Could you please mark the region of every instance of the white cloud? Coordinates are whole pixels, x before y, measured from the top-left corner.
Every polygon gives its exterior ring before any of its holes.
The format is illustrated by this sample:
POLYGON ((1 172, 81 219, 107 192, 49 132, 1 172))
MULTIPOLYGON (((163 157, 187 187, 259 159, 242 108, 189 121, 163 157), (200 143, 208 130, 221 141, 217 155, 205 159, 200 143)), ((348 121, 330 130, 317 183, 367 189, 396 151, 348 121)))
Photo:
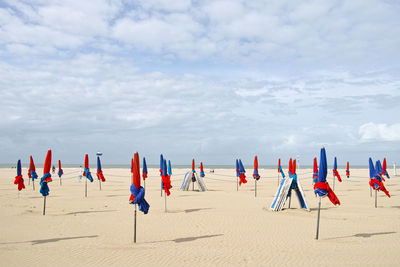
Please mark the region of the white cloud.
POLYGON ((361 142, 378 141, 400 141, 400 123, 397 123, 390 125, 382 123, 383 124, 376 124, 372 122, 370 122, 360 126, 359 130, 360 140, 361 142))

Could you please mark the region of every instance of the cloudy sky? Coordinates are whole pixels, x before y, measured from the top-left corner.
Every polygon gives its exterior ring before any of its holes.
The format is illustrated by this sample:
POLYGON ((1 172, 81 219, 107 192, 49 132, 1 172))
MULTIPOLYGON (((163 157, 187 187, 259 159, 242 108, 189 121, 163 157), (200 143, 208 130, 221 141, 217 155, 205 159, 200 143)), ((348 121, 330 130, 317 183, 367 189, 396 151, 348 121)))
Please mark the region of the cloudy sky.
POLYGON ((47 149, 52 148, 56 159, 61 159, 66 163, 81 163, 85 152, 93 155, 98 150, 104 151, 104 163, 128 163, 136 150, 151 163, 157 164, 159 154, 163 153, 176 164, 190 164, 192 156, 209 164, 231 164, 237 156, 249 165, 256 153, 262 165, 275 164, 279 156, 286 162, 288 157, 299 155, 303 164, 310 165, 322 145, 326 147, 329 160, 336 155, 341 166, 348 160, 354 165, 367 164, 368 157, 381 158, 385 155, 390 162, 400 160, 400 2, 395 0, 301 1, 288 0, 260 1, 142 0, 132 1, 110 0, 83 1, 79 0, 2 0, 0 6, 0 163, 11 163, 20 158, 27 163, 30 153, 41 163, 47 149))

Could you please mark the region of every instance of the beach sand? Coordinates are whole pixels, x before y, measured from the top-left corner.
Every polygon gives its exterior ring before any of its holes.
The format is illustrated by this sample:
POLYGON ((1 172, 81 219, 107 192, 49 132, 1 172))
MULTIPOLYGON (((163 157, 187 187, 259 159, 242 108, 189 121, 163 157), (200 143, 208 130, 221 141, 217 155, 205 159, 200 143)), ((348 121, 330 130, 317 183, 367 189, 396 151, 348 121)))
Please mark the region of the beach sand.
MULTIPOLYGON (((34 192, 27 180, 27 170, 23 169, 26 188, 18 196, 17 186, 13 184, 16 169, 0 169, 0 252, 1 266, 308 266, 400 266, 400 176, 387 179, 385 184, 393 198, 388 198, 382 192, 378 192, 378 208, 374 208, 374 198, 370 196, 368 181, 368 170, 351 170, 351 178, 347 180, 341 168, 342 183, 336 182, 335 191, 343 205, 336 207, 325 197, 322 201, 320 232, 320 240, 315 240, 318 199, 314 196, 312 188, 312 170, 303 169, 298 172, 311 212, 300 210, 297 199, 293 198, 291 208, 276 213, 268 210, 277 188, 277 170, 260 170, 261 179, 258 183, 258 197, 254 197, 254 180, 251 176, 252 170, 247 170, 248 182, 236 191, 236 179, 234 170, 215 169, 215 173, 206 172, 205 183, 210 191, 204 192, 191 191, 183 192, 179 190, 186 169, 175 169, 172 178, 172 193, 167 199, 168 213, 164 213, 164 197, 160 197, 160 179, 157 169, 149 169, 149 177, 146 181, 146 198, 151 206, 148 215, 138 212, 137 225, 137 243, 133 245, 134 206, 129 204, 130 169, 103 169, 106 180, 100 192, 94 168, 92 172, 95 181, 88 184, 88 198, 84 197, 84 179, 78 180, 79 169, 65 168, 61 187, 58 176, 53 175, 53 182, 49 184, 51 194, 47 199, 46 216, 42 215, 43 198, 39 192, 38 181, 34 192)), ((332 187, 332 177, 329 171, 328 181, 332 187)), ((36 170, 41 177, 42 169, 36 170)))

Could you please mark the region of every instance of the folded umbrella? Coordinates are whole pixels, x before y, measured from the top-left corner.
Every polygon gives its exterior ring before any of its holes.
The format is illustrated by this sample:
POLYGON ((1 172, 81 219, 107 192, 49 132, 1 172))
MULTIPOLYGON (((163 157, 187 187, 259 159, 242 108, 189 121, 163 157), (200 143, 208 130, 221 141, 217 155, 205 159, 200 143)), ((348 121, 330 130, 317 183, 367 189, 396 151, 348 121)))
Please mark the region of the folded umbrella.
POLYGON ((314 194, 320 197, 324 197, 327 196, 334 205, 340 205, 340 201, 330 187, 327 181, 326 182, 327 172, 327 164, 326 153, 325 148, 321 148, 320 162, 319 167, 318 178, 318 182, 314 184, 314 194))
POLYGON ((99 181, 100 180, 101 182, 105 182, 106 181, 104 175, 102 171, 102 168, 100 158, 101 157, 97 156, 97 170, 96 174, 99 181))
POLYGON ((20 191, 25 188, 24 181, 22 174, 21 160, 18 160, 17 165, 17 176, 15 176, 14 184, 18 185, 18 191, 20 191))
POLYGON ((167 196, 171 195, 170 194, 171 185, 170 176, 168 175, 167 168, 167 164, 165 159, 164 158, 163 165, 162 174, 161 176, 164 190, 167 196))
POLYGON ((335 177, 337 177, 338 181, 341 182, 342 182, 341 178, 337 170, 337 159, 335 156, 334 160, 333 175, 335 177))
POLYGON ((386 180, 383 178, 384 172, 382 168, 382 166, 380 162, 380 160, 379 160, 377 161, 376 162, 375 169, 376 173, 380 175, 380 178, 384 181, 386 180))
POLYGON ((170 160, 168 160, 168 175, 170 175, 171 177, 172 173, 172 168, 170 160))
POLYGON ((390 177, 387 171, 387 167, 386 158, 384 158, 382 168, 383 171, 385 176, 390 179, 390 177))
POLYGON ((240 179, 239 184, 240 186, 243 182, 243 184, 248 182, 247 181, 245 178, 246 178, 244 165, 242 163, 241 159, 239 159, 239 170, 240 174, 239 179, 240 179))
POLYGON ((52 154, 51 150, 48 150, 45 160, 43 171, 43 176, 40 181, 41 189, 40 188, 40 192, 45 198, 48 194, 49 196, 49 191, 48 182, 51 182, 52 180, 50 172, 51 166, 51 158, 52 154))
POLYGON ((148 175, 146 160, 144 156, 143 159, 143 168, 142 175, 144 181, 147 177, 148 175))
POLYGON ((259 180, 260 178, 260 176, 258 172, 258 159, 256 155, 254 161, 254 166, 253 177, 254 179, 259 180))
POLYGON ((281 174, 282 178, 285 178, 285 175, 282 168, 281 164, 281 160, 279 157, 278 164, 278 172, 281 174))
POLYGON ((317 183, 318 179, 318 168, 317 163, 317 159, 315 156, 314 160, 313 171, 313 182, 314 184, 317 183))
POLYGON ((205 177, 205 175, 203 167, 203 163, 201 161, 200 163, 200 175, 201 177, 205 177))
POLYGON ((143 212, 145 214, 147 214, 150 206, 144 197, 145 197, 145 189, 141 186, 140 171, 139 154, 136 152, 134 155, 133 171, 132 180, 132 184, 130 188, 131 195, 129 201, 130 204, 138 204, 139 210, 143 212))
POLYGON ((349 178, 350 174, 349 166, 349 162, 347 160, 346 174, 347 178, 349 178))
MULTIPOLYGON (((375 168, 374 166, 371 158, 369 158, 369 165, 370 179, 369 183, 371 187, 375 190, 384 192, 389 198, 391 196, 384 186, 381 175, 378 172, 375 168)), ((375 166, 379 168, 379 163, 377 162, 375 166)))
POLYGON ((134 160, 132 157, 131 162, 131 173, 133 173, 134 160))
POLYGON ((84 176, 91 182, 93 182, 93 180, 90 170, 89 165, 89 161, 88 154, 85 155, 84 169, 83 176, 84 176))
POLYGON ((60 179, 63 174, 63 170, 61 166, 61 162, 59 159, 58 164, 59 166, 58 175, 60 179))
POLYGON ((236 176, 239 177, 240 175, 239 166, 239 162, 237 158, 236 161, 236 176))
POLYGON ((30 156, 30 163, 28 171, 28 175, 32 180, 33 181, 38 178, 38 175, 37 175, 35 166, 32 156, 30 156))

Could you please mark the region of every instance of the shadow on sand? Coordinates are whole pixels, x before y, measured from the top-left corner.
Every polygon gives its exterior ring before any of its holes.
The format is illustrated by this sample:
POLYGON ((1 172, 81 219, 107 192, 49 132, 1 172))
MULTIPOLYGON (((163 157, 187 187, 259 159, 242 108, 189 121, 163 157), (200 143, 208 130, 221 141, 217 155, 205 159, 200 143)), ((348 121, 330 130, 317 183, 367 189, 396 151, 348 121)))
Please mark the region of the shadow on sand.
POLYGON ((116 210, 102 210, 96 211, 98 210, 94 210, 90 211, 83 211, 71 212, 63 214, 61 215, 74 215, 81 214, 96 213, 111 212, 118 211, 116 210))
POLYGON ((367 233, 360 233, 352 235, 340 237, 324 239, 326 240, 330 240, 346 238, 356 237, 369 238, 373 236, 382 235, 394 234, 397 232, 392 231, 390 232, 385 232, 367 233))
POLYGON ((69 240, 87 238, 94 238, 99 236, 97 235, 92 235, 90 236, 84 236, 68 237, 54 238, 48 239, 34 240, 28 241, 16 242, 0 243, 1 244, 14 244, 27 243, 31 243, 31 245, 36 245, 40 244, 51 243, 65 240, 69 240))
POLYGON ((151 242, 145 242, 148 243, 155 243, 172 242, 178 243, 189 242, 194 241, 200 239, 210 238, 214 237, 223 236, 223 234, 216 234, 212 235, 208 235, 198 236, 190 237, 178 238, 170 240, 157 241, 151 242))

